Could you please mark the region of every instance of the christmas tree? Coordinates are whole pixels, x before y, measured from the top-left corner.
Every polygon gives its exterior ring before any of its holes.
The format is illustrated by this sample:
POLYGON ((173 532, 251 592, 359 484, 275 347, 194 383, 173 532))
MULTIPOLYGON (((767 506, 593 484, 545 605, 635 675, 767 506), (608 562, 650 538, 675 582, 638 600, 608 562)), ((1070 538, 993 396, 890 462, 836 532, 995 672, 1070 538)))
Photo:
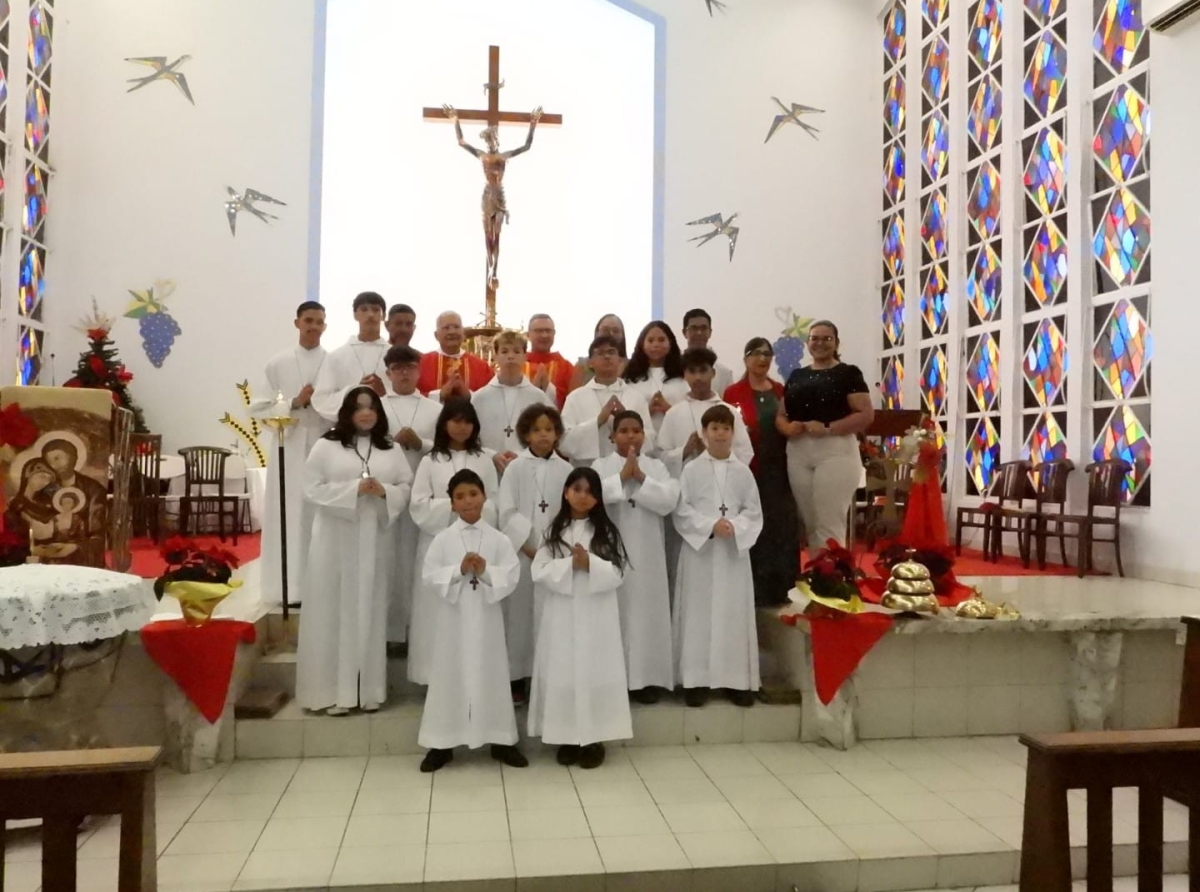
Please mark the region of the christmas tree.
POLYGON ((112 320, 100 313, 93 299, 93 314, 83 319, 79 328, 88 336, 89 348, 80 355, 74 375, 63 385, 67 387, 77 387, 110 390, 115 404, 132 412, 134 417, 134 431, 141 433, 148 432, 142 410, 134 401, 127 387, 134 377, 119 359, 116 347, 110 337, 112 320))

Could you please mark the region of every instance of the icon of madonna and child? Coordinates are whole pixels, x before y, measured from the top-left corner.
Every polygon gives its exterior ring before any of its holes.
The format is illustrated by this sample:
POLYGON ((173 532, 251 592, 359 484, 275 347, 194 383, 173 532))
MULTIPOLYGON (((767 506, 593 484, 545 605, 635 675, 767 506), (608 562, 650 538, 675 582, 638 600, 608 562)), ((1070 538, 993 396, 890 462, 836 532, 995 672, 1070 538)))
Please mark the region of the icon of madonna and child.
POLYGON ((4 516, 6 529, 30 536, 34 554, 44 563, 64 563, 105 567, 107 512, 107 486, 95 478, 96 469, 89 468, 87 446, 79 435, 71 431, 57 430, 43 435, 29 448, 17 454, 11 464, 5 487, 8 495, 4 516))

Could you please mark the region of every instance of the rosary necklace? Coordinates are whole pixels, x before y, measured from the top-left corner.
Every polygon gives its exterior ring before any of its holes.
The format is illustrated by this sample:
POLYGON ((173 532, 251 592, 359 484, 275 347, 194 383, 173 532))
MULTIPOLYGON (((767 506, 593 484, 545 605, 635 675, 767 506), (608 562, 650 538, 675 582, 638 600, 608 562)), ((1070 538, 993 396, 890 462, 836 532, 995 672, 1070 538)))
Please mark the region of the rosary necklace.
POLYGON ((365 459, 359 450, 356 436, 356 441, 353 446, 355 454, 357 455, 362 465, 361 479, 367 479, 371 477, 369 463, 373 450, 373 440, 368 439, 368 449, 365 459))

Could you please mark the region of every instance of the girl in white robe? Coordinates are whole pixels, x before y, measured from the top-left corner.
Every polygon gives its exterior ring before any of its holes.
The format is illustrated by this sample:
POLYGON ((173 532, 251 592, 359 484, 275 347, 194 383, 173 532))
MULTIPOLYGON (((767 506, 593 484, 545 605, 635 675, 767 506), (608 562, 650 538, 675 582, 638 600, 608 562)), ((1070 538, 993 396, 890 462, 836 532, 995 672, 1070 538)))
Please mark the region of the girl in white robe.
POLYGON ((526 680, 532 676, 534 661, 534 643, 541 616, 541 599, 536 597, 531 572, 532 562, 546 529, 557 512, 560 494, 573 466, 555 451, 564 429, 557 409, 540 403, 524 409, 516 423, 516 430, 526 448, 507 468, 501 481, 499 503, 500 527, 520 554, 521 578, 516 590, 503 603, 510 678, 514 697, 524 699, 526 680))
POLYGON ((642 703, 657 703, 661 689, 674 689, 674 666, 670 604, 664 534, 664 517, 669 517, 678 503, 679 485, 660 460, 639 454, 645 438, 643 420, 638 414, 627 410, 614 416, 613 440, 617 451, 593 464, 602 481, 605 506, 616 523, 629 553, 629 565, 617 593, 629 689, 634 699, 642 703))
POLYGON ((604 762, 604 741, 632 737, 632 730, 616 591, 629 561, 619 532, 603 507, 601 480, 592 468, 576 468, 568 476, 558 511, 532 564, 533 583, 545 598, 537 639, 528 720, 528 733, 558 747, 557 761, 565 766, 577 763, 584 769, 595 768, 604 762))
MULTIPOLYGON (((444 404, 436 425, 432 451, 421 461, 414 481, 411 514, 420 531, 416 556, 417 566, 423 568, 426 554, 434 537, 455 522, 446 488, 452 476, 465 468, 472 470, 483 480, 487 499, 483 511, 484 518, 495 527, 498 521, 495 503, 498 483, 492 451, 482 447, 479 438, 480 426, 477 413, 468 399, 454 399, 444 404)), ((410 682, 425 685, 429 683, 442 600, 423 581, 414 583, 412 610, 410 621, 407 671, 410 682)))
POLYGON ((412 476, 407 462, 388 436, 380 398, 368 387, 357 387, 345 395, 335 428, 315 444, 306 463, 305 495, 314 508, 313 534, 309 550, 306 594, 298 647, 297 698, 303 707, 342 716, 355 707, 375 712, 387 697, 385 634, 389 570, 394 544, 391 526, 408 505, 412 476))
POLYGON ((481 518, 486 498, 483 481, 471 470, 461 470, 452 477, 447 489, 457 520, 433 539, 423 564, 423 583, 443 601, 431 676, 418 737, 420 745, 430 750, 421 764, 422 772, 434 772, 453 759, 453 748, 462 744, 474 749, 490 743, 492 757, 515 768, 529 765, 517 747, 518 734, 509 686, 505 683, 507 660, 501 604, 516 586, 520 571, 515 550, 506 537, 481 518))
POLYGON ((710 688, 726 688, 733 703, 750 707, 760 682, 752 574, 749 551, 762 530, 762 511, 756 484, 749 467, 733 456, 734 412, 724 405, 707 409, 702 420, 706 449, 683 468, 680 501, 673 521, 683 541, 676 578, 673 624, 679 677, 689 706, 702 706, 710 688))
POLYGON ((624 380, 646 400, 655 434, 660 430, 665 413, 688 393, 688 386, 683 376, 680 349, 675 335, 666 323, 656 320, 647 324, 638 336, 633 352, 623 373, 624 380))

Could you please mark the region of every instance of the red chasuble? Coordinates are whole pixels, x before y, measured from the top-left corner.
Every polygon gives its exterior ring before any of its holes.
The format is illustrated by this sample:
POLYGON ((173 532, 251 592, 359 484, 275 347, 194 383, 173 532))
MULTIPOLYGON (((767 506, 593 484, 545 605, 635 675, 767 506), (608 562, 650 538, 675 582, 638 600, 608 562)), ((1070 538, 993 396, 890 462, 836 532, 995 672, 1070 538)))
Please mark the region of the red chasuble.
POLYGON ((492 367, 482 359, 473 355, 462 353, 455 357, 444 356, 440 351, 433 351, 422 355, 417 389, 424 395, 440 390, 449 378, 457 371, 471 392, 478 390, 490 381, 494 373, 492 367))
POLYGON ((569 390, 574 365, 556 352, 546 353, 528 352, 525 370, 526 377, 532 381, 542 365, 548 365, 548 376, 551 383, 555 386, 557 408, 561 411, 567 394, 569 390))

